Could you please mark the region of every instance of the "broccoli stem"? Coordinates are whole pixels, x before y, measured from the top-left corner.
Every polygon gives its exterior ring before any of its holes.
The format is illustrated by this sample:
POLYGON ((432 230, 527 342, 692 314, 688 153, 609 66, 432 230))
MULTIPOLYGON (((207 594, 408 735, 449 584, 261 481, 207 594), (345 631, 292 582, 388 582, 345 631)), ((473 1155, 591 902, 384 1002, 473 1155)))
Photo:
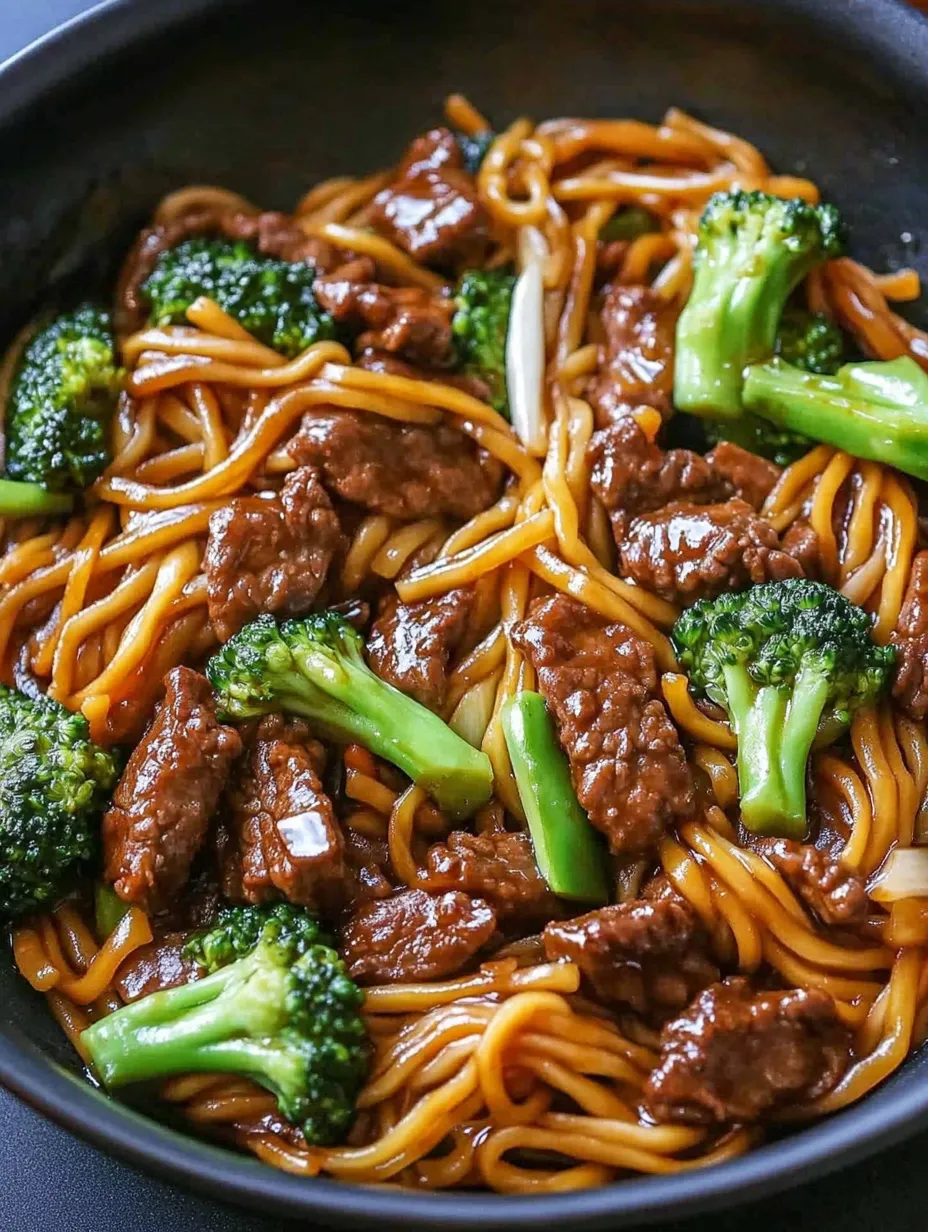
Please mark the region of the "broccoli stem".
POLYGON ((744 403, 749 409, 776 424, 841 449, 856 456, 885 463, 920 478, 928 480, 928 376, 911 357, 885 362, 879 361, 845 365, 833 376, 822 376, 804 371, 777 359, 747 368, 744 389, 744 403))
POLYGON ((567 760, 557 741, 553 723, 542 695, 524 690, 508 701, 502 711, 503 729, 519 794, 525 813, 539 870, 554 893, 562 897, 601 904, 609 902, 608 856, 579 803, 573 790, 567 760))
POLYGON ((282 979, 274 972, 261 971, 247 958, 204 979, 145 997, 94 1024, 83 1037, 98 1075, 108 1088, 162 1076, 211 1068, 210 1062, 218 1060, 214 1045, 235 1039, 238 1034, 272 1034, 282 1024, 282 979))
POLYGON ((66 493, 52 493, 36 483, 22 482, 6 479, 0 479, 0 517, 11 518, 21 518, 56 515, 68 512, 73 508, 73 496, 66 493))
POLYGON ((435 714, 371 673, 362 662, 357 668, 348 659, 336 664, 331 657, 307 646, 293 647, 293 656, 309 680, 304 681, 289 671, 279 684, 284 707, 311 720, 330 737, 343 742, 356 742, 395 765, 417 784, 421 785, 452 820, 464 819, 489 800, 492 790, 492 768, 487 755, 469 745, 435 714), (313 678, 322 682, 318 687, 312 683, 313 678))

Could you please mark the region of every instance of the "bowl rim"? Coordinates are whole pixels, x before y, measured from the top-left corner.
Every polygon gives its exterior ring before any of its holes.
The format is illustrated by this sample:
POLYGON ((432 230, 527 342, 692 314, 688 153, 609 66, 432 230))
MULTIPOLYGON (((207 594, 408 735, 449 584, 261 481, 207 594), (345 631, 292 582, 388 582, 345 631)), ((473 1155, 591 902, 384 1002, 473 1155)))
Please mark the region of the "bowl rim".
MULTIPOLYGON (((142 1170, 216 1198, 258 1211, 317 1217, 360 1227, 375 1219, 392 1227, 469 1228, 477 1221, 489 1227, 530 1227, 541 1221, 567 1219, 584 1228, 649 1223, 757 1199, 846 1167, 928 1126, 928 1083, 915 1081, 892 1092, 891 1099, 865 1100, 790 1137, 766 1144, 732 1160, 703 1169, 649 1177, 638 1177, 593 1189, 552 1195, 500 1195, 485 1193, 420 1193, 352 1184, 324 1178, 299 1178, 174 1130, 124 1104, 114 1102, 43 1052, 16 1026, 0 1029, 0 1084, 59 1125, 142 1170)), ((59 86, 98 61, 218 10, 230 0, 159 0, 157 7, 143 0, 104 0, 41 37, 0 65, 0 131, 59 86)), ((777 0, 778 7, 809 21, 852 23, 855 37, 874 45, 901 81, 923 93, 928 74, 928 20, 900 0, 862 0, 850 15, 846 0, 777 0)), ((730 9, 769 8, 772 0, 725 0, 730 9)))

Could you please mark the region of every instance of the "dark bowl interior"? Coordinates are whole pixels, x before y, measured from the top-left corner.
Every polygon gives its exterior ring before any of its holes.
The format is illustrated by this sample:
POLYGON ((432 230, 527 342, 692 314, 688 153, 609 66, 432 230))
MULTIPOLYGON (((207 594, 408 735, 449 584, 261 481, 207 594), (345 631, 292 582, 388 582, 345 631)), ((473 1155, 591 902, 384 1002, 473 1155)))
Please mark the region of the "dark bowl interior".
MULTIPOLYGON (((287 208, 320 177, 370 170, 391 162, 411 135, 436 121, 444 94, 463 89, 500 124, 519 114, 631 116, 654 120, 673 102, 757 142, 778 169, 810 174, 842 208, 852 228, 854 254, 882 269, 911 263, 928 277, 928 24, 892 0, 649 0, 637 4, 596 0, 495 0, 494 4, 375 3, 331 4, 205 0, 115 0, 13 62, 0 75, 0 335, 7 336, 53 288, 64 298, 89 282, 105 285, 134 231, 163 192, 189 182, 225 184, 268 206, 287 208)), ((857 1159, 928 1122, 928 1054, 914 1058, 870 1100, 822 1124, 712 1170, 630 1181, 593 1192, 532 1200, 471 1195, 416 1195, 297 1180, 173 1132, 107 1101, 81 1080, 75 1058, 38 997, 17 977, 6 955, 0 956, 0 1081, 65 1125, 145 1167, 258 1209, 309 1214, 322 1223, 445 1226, 546 1223, 562 1217, 577 1226, 622 1226, 757 1196, 857 1159)))

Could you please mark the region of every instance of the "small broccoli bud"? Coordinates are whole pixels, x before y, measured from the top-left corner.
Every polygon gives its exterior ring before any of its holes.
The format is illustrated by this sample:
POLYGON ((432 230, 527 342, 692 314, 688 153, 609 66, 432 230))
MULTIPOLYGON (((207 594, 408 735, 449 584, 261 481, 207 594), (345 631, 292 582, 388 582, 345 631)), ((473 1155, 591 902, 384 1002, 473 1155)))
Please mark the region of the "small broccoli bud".
POLYGON ((314 268, 305 262, 289 262, 261 255, 245 242, 193 237, 160 254, 141 291, 150 304, 150 320, 157 325, 184 323, 189 306, 201 295, 212 299, 254 337, 288 357, 294 357, 317 341, 334 338, 336 334, 334 319, 320 309, 313 294, 314 268))
POLYGON ((778 328, 775 353, 786 362, 810 372, 822 375, 833 375, 844 363, 846 348, 844 336, 839 326, 823 314, 793 309, 785 312, 778 328))
POLYGON ((487 129, 472 135, 466 134, 459 130, 455 132, 455 138, 463 160, 465 168, 471 175, 476 176, 490 147, 497 135, 493 130, 487 129))
POLYGON ((108 314, 91 305, 85 305, 72 312, 60 315, 34 335, 24 349, 14 373, 6 415, 6 473, 9 479, 38 485, 49 492, 66 493, 86 488, 100 476, 110 460, 109 426, 123 377, 115 362, 115 346, 108 314))
POLYGON ((472 270, 464 273, 459 283, 455 298, 456 310, 452 323, 460 370, 483 381, 489 388, 491 405, 505 417, 509 417, 508 395, 506 381, 506 345, 515 276, 508 270, 472 270))
POLYGON ((185 955, 210 973, 242 957, 253 949, 263 933, 287 944, 295 944, 302 951, 319 942, 330 943, 316 918, 308 914, 306 910, 287 903, 278 903, 270 906, 251 905, 227 907, 221 910, 213 926, 192 934, 185 945, 185 955))
POLYGON ((34 700, 17 691, 0 685, 0 918, 12 919, 50 903, 67 888, 68 880, 87 868, 96 852, 99 820, 119 773, 113 755, 90 741, 88 723, 81 714, 73 714, 51 699, 34 700))

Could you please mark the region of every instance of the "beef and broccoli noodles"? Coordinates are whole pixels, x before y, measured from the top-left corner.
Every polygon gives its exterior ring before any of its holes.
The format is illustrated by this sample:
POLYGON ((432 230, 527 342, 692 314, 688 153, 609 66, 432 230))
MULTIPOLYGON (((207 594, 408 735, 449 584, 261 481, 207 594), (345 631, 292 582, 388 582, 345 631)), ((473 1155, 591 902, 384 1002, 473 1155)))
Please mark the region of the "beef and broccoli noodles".
POLYGON ((920 295, 915 271, 873 272, 856 261, 839 212, 808 180, 775 173, 748 142, 671 109, 658 127, 634 120, 518 120, 498 131, 462 96, 451 97, 445 123, 415 138, 393 168, 312 186, 290 214, 270 212, 221 187, 188 186, 163 199, 125 259, 110 302, 55 302, 11 343, 1 376, 5 429, 0 576, 0 902, 15 960, 102 1089, 297 1175, 432 1189, 556 1192, 710 1164, 749 1150, 769 1132, 841 1110, 883 1081, 928 1034, 928 340, 892 306, 920 295))

